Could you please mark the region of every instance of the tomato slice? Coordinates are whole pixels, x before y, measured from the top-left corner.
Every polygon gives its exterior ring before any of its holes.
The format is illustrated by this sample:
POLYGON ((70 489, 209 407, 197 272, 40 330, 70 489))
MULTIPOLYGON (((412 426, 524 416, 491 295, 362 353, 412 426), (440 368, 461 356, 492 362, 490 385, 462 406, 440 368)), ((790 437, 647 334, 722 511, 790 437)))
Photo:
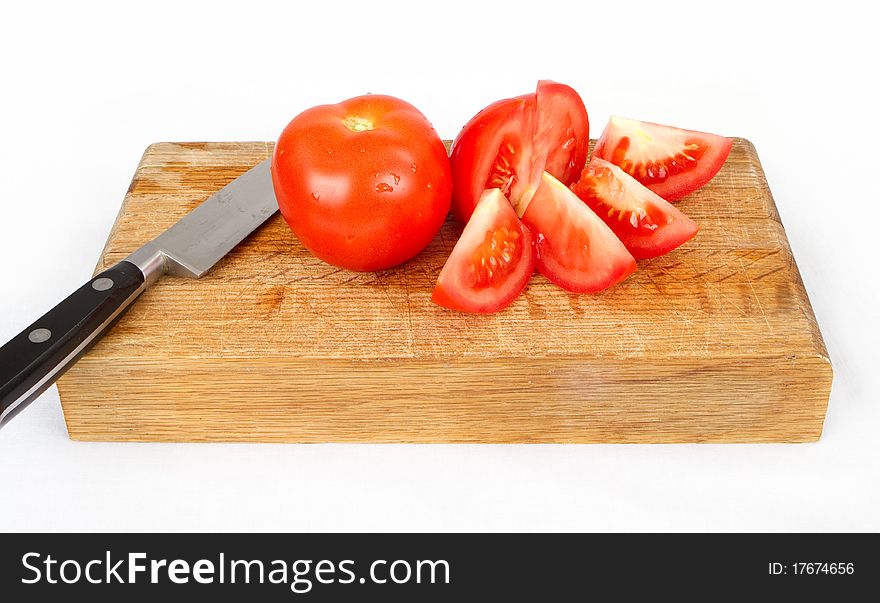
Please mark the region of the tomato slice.
MULTIPOLYGON (((536 131, 533 138, 536 156, 543 156, 543 169, 568 186, 577 179, 586 162, 589 138, 589 119, 583 101, 574 89, 566 85, 547 80, 540 80, 535 94, 538 111, 536 127, 536 131)), ((536 179, 540 178, 540 172, 536 179)))
POLYGON ((535 253, 532 234, 520 221, 502 191, 496 188, 485 191, 459 239, 442 269, 432 295, 432 301, 448 308, 467 312, 482 313, 496 312, 507 306, 517 298, 526 285, 534 271, 535 253))
POLYGON ((453 143, 450 160, 453 177, 453 211, 463 224, 467 222, 485 189, 497 188, 510 198, 520 198, 532 184, 531 141, 535 111, 533 98, 519 97, 498 101, 483 109, 466 124, 453 143))
POLYGON ((730 139, 717 135, 613 116, 596 145, 594 155, 618 166, 667 201, 677 200, 700 188, 710 181, 720 169, 728 157, 732 144, 730 139))
POLYGON ((582 101, 572 88, 555 82, 541 81, 534 93, 495 102, 481 111, 466 124, 453 143, 450 159, 453 176, 453 210, 462 223, 467 221, 485 189, 500 188, 520 215, 540 184, 541 173, 546 169, 568 184, 577 178, 586 160, 589 131, 588 117, 582 101))
POLYGON ((542 176, 541 184, 525 210, 522 219, 535 236, 538 270, 553 282, 570 291, 585 293, 598 292, 620 282, 636 270, 636 261, 612 231, 596 214, 559 180, 545 172, 542 176))
POLYGON ((613 231, 632 255, 637 259, 657 257, 675 249, 695 236, 699 229, 696 223, 682 212, 616 166, 594 156, 590 163, 583 171, 579 181, 571 186, 572 191, 593 210, 613 231))

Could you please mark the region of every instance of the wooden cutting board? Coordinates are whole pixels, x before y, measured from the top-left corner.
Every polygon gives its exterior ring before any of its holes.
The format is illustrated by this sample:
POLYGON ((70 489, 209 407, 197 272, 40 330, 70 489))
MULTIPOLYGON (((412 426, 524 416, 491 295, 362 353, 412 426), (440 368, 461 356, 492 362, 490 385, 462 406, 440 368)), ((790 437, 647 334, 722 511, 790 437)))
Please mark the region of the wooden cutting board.
MULTIPOLYGON (((664 257, 640 262, 638 271, 623 283, 598 295, 570 295, 537 275, 514 305, 498 315, 478 316, 450 312, 429 302, 433 284, 461 229, 450 220, 423 254, 399 268, 376 273, 352 273, 314 259, 297 241, 277 214, 200 280, 166 278, 146 292, 110 333, 59 381, 59 389, 70 436, 78 440, 172 441, 356 442, 799 442, 819 439, 833 377, 829 358, 753 145, 735 138, 729 160, 711 184, 678 203, 702 228, 696 239, 664 257)), ((212 193, 272 153, 272 143, 157 143, 145 150, 97 268, 113 264, 162 231, 212 193)))

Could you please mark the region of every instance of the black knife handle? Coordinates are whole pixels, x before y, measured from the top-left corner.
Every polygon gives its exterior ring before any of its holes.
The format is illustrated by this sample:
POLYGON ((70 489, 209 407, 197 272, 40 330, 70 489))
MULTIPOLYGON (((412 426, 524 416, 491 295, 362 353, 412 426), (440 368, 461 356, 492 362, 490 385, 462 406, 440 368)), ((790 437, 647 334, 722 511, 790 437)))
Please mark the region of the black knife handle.
POLYGON ((123 261, 96 276, 3 346, 0 350, 0 428, 49 387, 108 330, 145 288, 145 277, 140 268, 131 262, 123 261))

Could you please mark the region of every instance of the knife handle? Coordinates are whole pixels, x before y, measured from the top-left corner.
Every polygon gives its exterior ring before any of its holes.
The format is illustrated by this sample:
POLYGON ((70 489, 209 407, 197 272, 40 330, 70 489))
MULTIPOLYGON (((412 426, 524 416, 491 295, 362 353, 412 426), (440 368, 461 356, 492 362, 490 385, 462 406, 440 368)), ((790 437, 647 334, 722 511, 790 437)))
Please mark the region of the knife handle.
POLYGON ((122 261, 93 278, 7 343, 0 350, 0 428, 49 387, 108 330, 145 288, 145 275, 138 266, 128 261, 122 261))

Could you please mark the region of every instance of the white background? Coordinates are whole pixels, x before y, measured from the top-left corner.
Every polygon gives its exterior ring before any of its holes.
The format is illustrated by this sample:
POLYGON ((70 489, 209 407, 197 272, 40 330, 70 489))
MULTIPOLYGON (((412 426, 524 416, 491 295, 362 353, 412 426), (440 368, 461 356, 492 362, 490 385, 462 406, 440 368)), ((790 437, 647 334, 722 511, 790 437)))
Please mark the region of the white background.
POLYGON ((369 92, 396 94, 421 108, 444 137, 452 137, 472 114, 492 100, 531 91, 540 77, 572 84, 585 98, 596 137, 612 113, 752 139, 759 152, 834 364, 835 379, 824 435, 819 443, 805 445, 545 446, 155 445, 69 442, 54 387, 0 433, 0 530, 853 530, 880 530, 880 409, 878 405, 878 290, 875 254, 880 233, 878 174, 877 20, 857 3, 836 2, 823 8, 767 2, 563 3, 544 0, 482 8, 483 4, 358 2, 272 3, 253 1, 190 3, 179 1, 107 4, 22 2, 4 7, 0 31, 0 339, 4 342, 89 278, 141 153, 153 141, 273 140, 290 118, 307 107, 369 92))

